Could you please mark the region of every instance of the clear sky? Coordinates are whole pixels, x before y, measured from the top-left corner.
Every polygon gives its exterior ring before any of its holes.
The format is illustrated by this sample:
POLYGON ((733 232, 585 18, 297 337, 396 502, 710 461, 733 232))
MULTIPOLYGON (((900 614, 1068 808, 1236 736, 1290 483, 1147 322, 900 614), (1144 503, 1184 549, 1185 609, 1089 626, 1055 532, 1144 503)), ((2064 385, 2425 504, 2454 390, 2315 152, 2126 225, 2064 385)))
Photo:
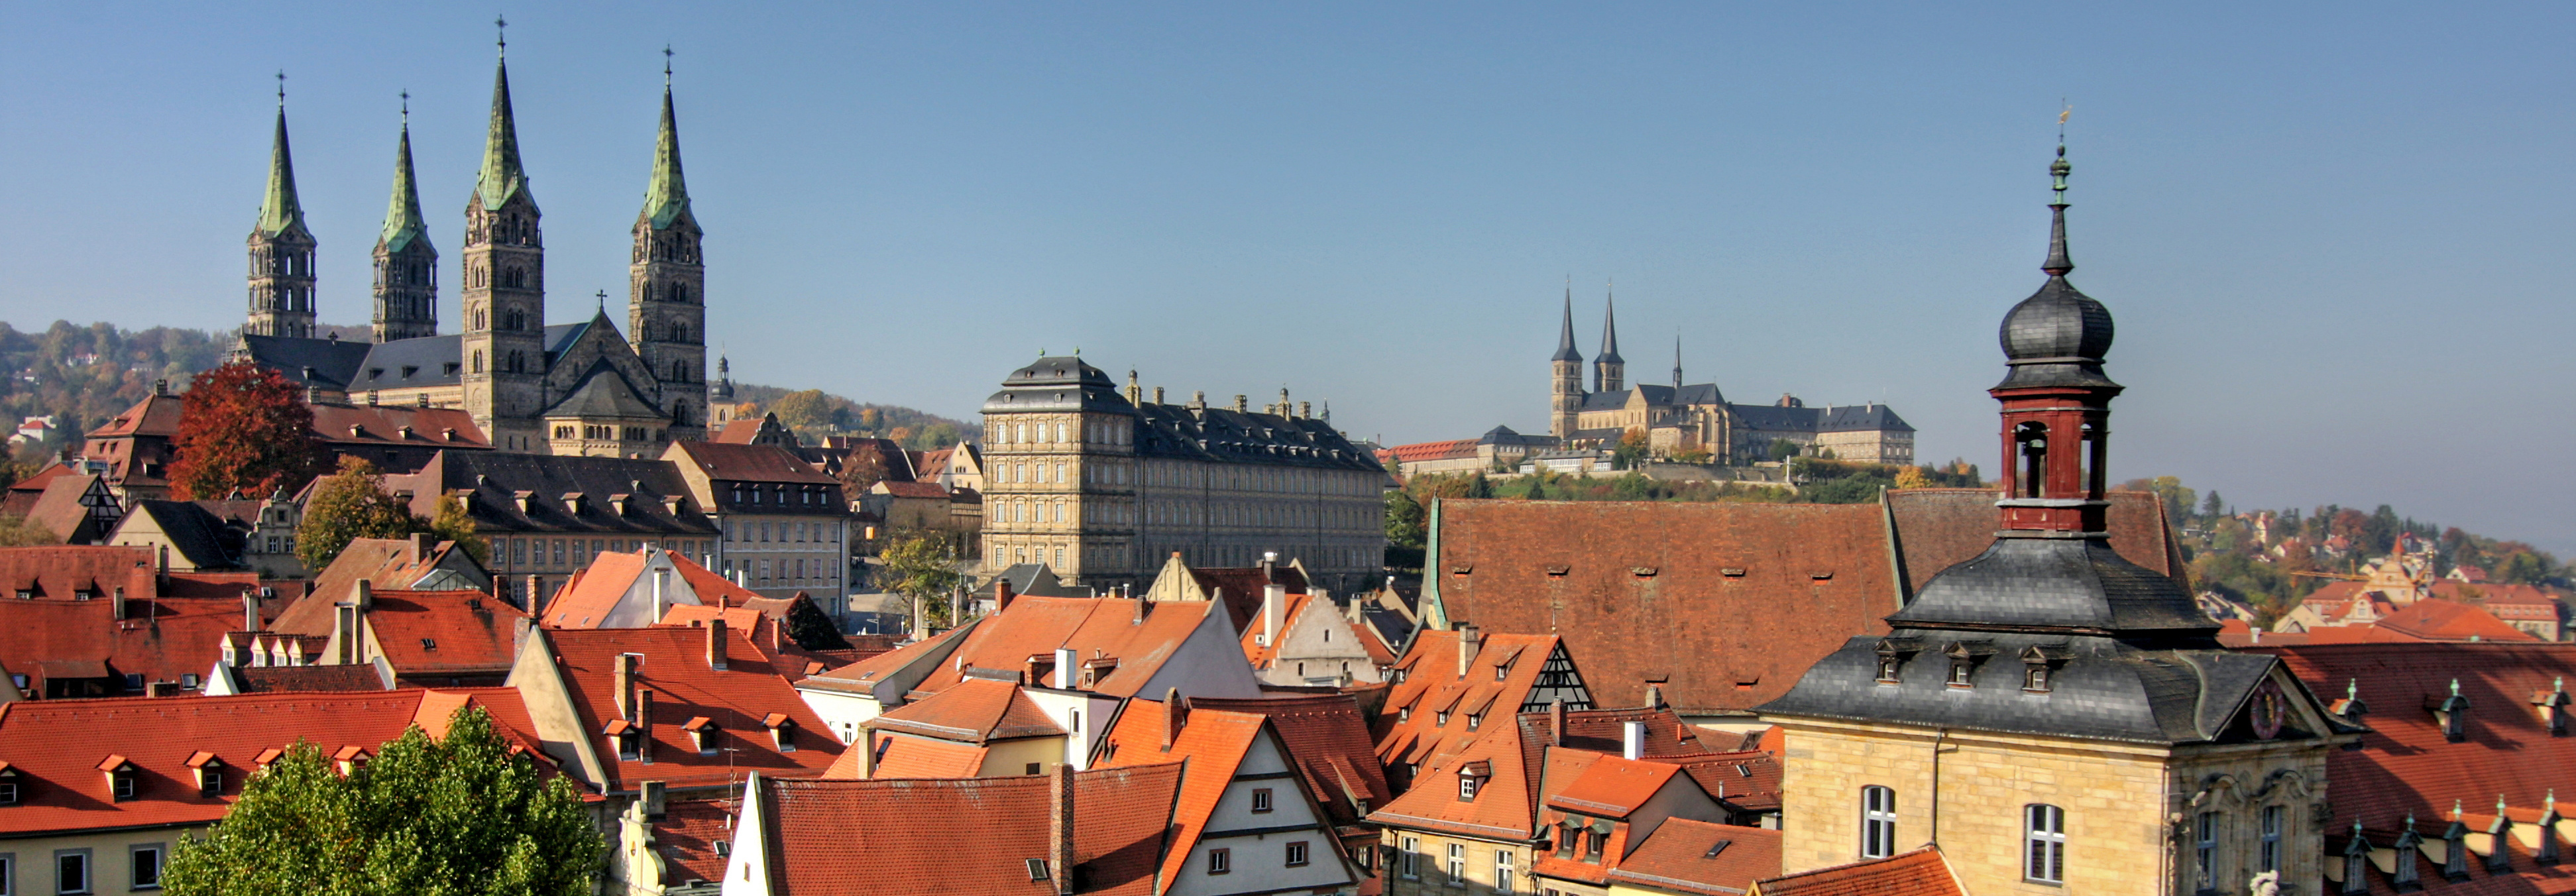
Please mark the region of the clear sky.
MULTIPOLYGON (((1546 368, 1565 280, 1574 281, 1583 353, 1596 352, 1603 284, 1615 277, 1631 381, 1665 382, 1677 334, 1691 382, 1716 381, 1734 401, 1889 402, 1920 431, 1920 457, 1994 463, 1995 322, 2039 284, 2056 111, 2071 99, 2073 280, 2117 316, 2114 476, 2177 475, 2242 507, 2393 504, 2406 513, 2576 555, 2576 420, 2575 183, 2576 7, 2568 4, 1560 4, 616 4, 506 5, 519 134, 548 237, 552 320, 575 321, 625 284, 627 231, 642 204, 665 44, 672 45, 688 184, 706 236, 711 339, 731 354, 736 377, 969 416, 1010 368, 1047 348, 1186 394, 1329 400, 1337 426, 1392 443, 1473 436, 1496 424, 1544 432, 1546 368)), ((243 319, 243 247, 264 179, 276 70, 285 68, 301 197, 320 242, 323 321, 366 322, 369 253, 385 209, 400 90, 410 90, 419 177, 444 267, 441 323, 456 329, 455 262, 491 91, 493 13, 439 4, 55 4, 16 7, 0 37, 0 318, 30 330, 56 319, 227 328, 243 319)))

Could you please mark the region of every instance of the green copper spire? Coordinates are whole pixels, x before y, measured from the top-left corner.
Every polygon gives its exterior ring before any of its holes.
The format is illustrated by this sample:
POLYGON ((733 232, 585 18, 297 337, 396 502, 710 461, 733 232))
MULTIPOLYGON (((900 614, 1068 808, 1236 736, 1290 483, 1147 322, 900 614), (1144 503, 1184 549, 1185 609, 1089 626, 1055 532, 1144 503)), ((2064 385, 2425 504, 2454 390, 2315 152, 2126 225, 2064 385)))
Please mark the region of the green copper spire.
POLYGON ((652 174, 648 186, 644 210, 650 216, 652 227, 657 230, 667 229, 689 205, 684 181, 680 151, 677 143, 675 114, 671 89, 668 82, 669 70, 666 58, 666 83, 652 174))
POLYGON ((408 136, 407 93, 405 93, 404 120, 398 144, 398 151, 392 191, 381 237, 386 250, 390 252, 400 252, 425 232, 423 217, 416 187, 411 149, 408 136))
POLYGON ((301 226, 301 211, 294 181, 284 105, 282 72, 280 78, 279 101, 267 187, 257 227, 261 234, 272 237, 301 226))
POLYGON ((485 209, 496 209, 513 195, 526 192, 527 186, 519 155, 506 70, 506 59, 496 63, 496 77, 486 149, 476 189, 485 209))

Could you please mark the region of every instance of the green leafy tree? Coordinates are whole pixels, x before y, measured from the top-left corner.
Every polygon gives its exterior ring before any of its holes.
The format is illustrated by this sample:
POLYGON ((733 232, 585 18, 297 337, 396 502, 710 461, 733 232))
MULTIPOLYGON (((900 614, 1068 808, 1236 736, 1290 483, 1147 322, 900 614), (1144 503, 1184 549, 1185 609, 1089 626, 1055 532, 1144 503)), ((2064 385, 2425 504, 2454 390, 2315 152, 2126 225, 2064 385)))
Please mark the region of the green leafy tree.
POLYGON ((385 490, 375 467, 363 459, 343 456, 338 473, 325 478, 316 488, 297 529, 296 553, 307 568, 318 575, 355 538, 396 538, 426 528, 399 500, 385 490))
POLYGON ((221 499, 233 493, 264 497, 277 490, 298 490, 320 470, 321 453, 309 435, 313 418, 300 389, 273 370, 243 360, 196 374, 182 400, 182 411, 168 475, 174 495, 182 499, 221 499))
POLYGON ((786 635, 800 648, 808 650, 837 650, 848 649, 850 645, 828 617, 810 597, 800 593, 789 603, 785 621, 786 635))
POLYGON ((437 503, 436 515, 429 521, 428 530, 442 541, 451 541, 463 548, 479 563, 488 565, 490 560, 490 547, 488 541, 477 534, 477 527, 462 502, 453 496, 441 496, 437 503))
POLYGON ((1767 453, 1770 459, 1774 461, 1782 461, 1799 455, 1802 449, 1799 444, 1791 440, 1783 438, 1776 438, 1770 443, 1767 453))
POLYGON ((546 779, 529 756, 514 755, 483 709, 467 705, 450 716, 445 737, 434 740, 415 724, 361 769, 343 777, 318 745, 303 741, 247 781, 240 800, 202 836, 184 835, 169 860, 162 882, 169 896, 585 896, 593 891, 606 846, 570 779, 546 779))
POLYGON ((933 532, 905 532, 891 536, 880 556, 883 565, 879 580, 908 601, 913 618, 939 624, 953 624, 959 621, 950 619, 945 598, 963 581, 947 539, 933 532))
POLYGON ((810 389, 789 393, 771 402, 768 410, 777 416, 781 424, 798 431, 823 429, 831 424, 837 403, 833 397, 819 390, 810 389))
POLYGON ((1631 427, 1624 431, 1612 454, 1611 465, 1613 469, 1624 470, 1635 469, 1648 457, 1649 451, 1648 435, 1643 427, 1631 427))

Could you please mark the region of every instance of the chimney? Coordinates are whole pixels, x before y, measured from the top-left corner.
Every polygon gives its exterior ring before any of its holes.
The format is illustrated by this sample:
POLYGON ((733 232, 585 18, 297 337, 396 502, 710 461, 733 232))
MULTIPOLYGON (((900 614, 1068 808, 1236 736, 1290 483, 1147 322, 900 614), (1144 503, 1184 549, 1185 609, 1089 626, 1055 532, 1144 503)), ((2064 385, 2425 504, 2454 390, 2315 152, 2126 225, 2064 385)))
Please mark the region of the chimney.
POLYGON ((650 689, 642 689, 637 694, 634 724, 639 730, 637 734, 639 761, 650 764, 653 760, 652 751, 651 722, 654 694, 650 689))
POLYGON ((334 625, 332 635, 340 647, 336 657, 336 665, 354 665, 358 632, 356 605, 348 603, 341 603, 334 606, 334 625))
POLYGON ((1055 688, 1072 691, 1076 686, 1076 669, 1079 663, 1079 652, 1074 648, 1060 647, 1054 650, 1055 676, 1055 688))
POLYGON ((525 577, 528 607, 529 612, 533 615, 538 615, 550 601, 542 591, 542 576, 531 574, 525 577))
POLYGON ((372 608, 372 581, 362 578, 356 581, 354 591, 353 602, 362 614, 372 608))
POLYGON ((169 381, 166 379, 157 379, 154 384, 154 395, 159 396, 165 396, 169 394, 169 381))
POLYGON ((636 668, 640 655, 629 653, 620 653, 613 659, 613 688, 612 695, 619 718, 633 723, 637 717, 636 688, 636 668))
POLYGON ((114 619, 121 621, 128 617, 125 587, 119 586, 112 589, 111 596, 111 612, 114 619))
POLYGON ((1158 386, 1153 390, 1154 404, 1164 404, 1164 387, 1158 386))
POLYGON ((860 779, 874 779, 877 754, 876 737, 874 731, 862 729, 860 733, 862 740, 856 747, 861 750, 860 763, 860 779))
POLYGON ((1275 648, 1281 639, 1282 619, 1286 597, 1284 585, 1273 583, 1264 586, 1261 611, 1263 630, 1258 642, 1262 646, 1275 648))
POLYGON ((1233 410, 1238 413, 1247 413, 1249 409, 1248 406, 1248 396, 1244 394, 1238 394, 1234 397, 1233 410))
POLYGON ((1645 734, 1645 723, 1641 721, 1627 721, 1622 723, 1622 755, 1624 759, 1637 760, 1643 757, 1645 734))
POLYGON ((1014 596, 1013 590, 1007 580, 997 578, 994 583, 995 614, 998 615, 1007 610, 1014 596))
POLYGON ((1074 842, 1075 835, 1073 769, 1069 764, 1059 764, 1051 774, 1050 837, 1049 869, 1053 888, 1057 896, 1071 896, 1074 892, 1073 867, 1075 859, 1074 842))
POLYGON ((1276 582, 1276 566, 1277 556, 1276 552, 1265 551, 1258 565, 1265 582, 1276 582))
POLYGON ((244 631, 251 632, 260 632, 262 628, 258 598, 256 592, 249 588, 245 588, 242 597, 244 617, 244 631))
POLYGON ((715 671, 726 671, 728 667, 727 626, 720 616, 710 620, 706 627, 707 639, 707 660, 710 668, 715 671))
POLYGON ((1648 684, 1645 690, 1645 708, 1652 710, 1663 708, 1664 703, 1660 685, 1654 684, 1648 684))
POLYGON ((158 546, 157 556, 156 575, 165 585, 170 569, 170 548, 167 544, 158 546))
POLYGON ((1549 710, 1550 718, 1550 746, 1563 746, 1566 727, 1566 707, 1563 698, 1558 698, 1551 701, 1549 710))
POLYGON ((664 585, 665 581, 664 570, 654 569, 651 573, 651 619, 658 624, 666 612, 664 585))
POLYGON ((437 539, 434 533, 420 532, 412 534, 411 538, 412 558, 415 563, 423 561, 430 557, 435 549, 437 539))
POLYGON ((662 818, 666 813, 666 781, 643 781, 639 788, 639 801, 643 803, 647 818, 662 818))
POLYGON ((1309 401, 1298 401, 1298 408, 1297 417, 1302 418, 1312 418, 1312 403, 1309 401))
POLYGON ((1165 730, 1162 749, 1166 751, 1170 750, 1187 722, 1188 708, 1183 697, 1178 693, 1177 688, 1167 688, 1167 694, 1163 702, 1165 715, 1165 730))
POLYGON ((1481 639, 1479 631, 1471 624, 1460 624, 1457 628, 1458 635, 1457 662, 1457 676, 1463 680, 1467 677, 1475 658, 1481 647, 1481 639))

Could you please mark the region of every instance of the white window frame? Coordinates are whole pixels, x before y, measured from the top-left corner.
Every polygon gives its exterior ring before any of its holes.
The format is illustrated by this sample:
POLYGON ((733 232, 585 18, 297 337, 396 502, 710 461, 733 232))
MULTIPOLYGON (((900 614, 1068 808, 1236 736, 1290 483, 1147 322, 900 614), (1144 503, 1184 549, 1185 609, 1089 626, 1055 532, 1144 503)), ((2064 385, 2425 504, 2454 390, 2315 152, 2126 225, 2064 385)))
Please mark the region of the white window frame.
POLYGON ((1222 875, 1231 873, 1231 857, 1230 848, 1210 848, 1207 854, 1206 873, 1210 875, 1222 875))
POLYGON ((1496 892, 1513 892, 1515 867, 1513 853, 1507 849, 1497 849, 1495 853, 1494 866, 1494 880, 1493 887, 1496 892))
POLYGON ((1401 836, 1399 840, 1399 868, 1401 877, 1410 880, 1419 880, 1420 839, 1413 836, 1401 836))
POLYGON ((1449 886, 1462 887, 1466 885, 1466 848, 1464 843, 1448 843, 1446 868, 1449 886))
POLYGON ((1884 858, 1892 856, 1898 818, 1894 789, 1879 785, 1863 786, 1861 793, 1862 815, 1858 850, 1861 858, 1884 858))
POLYGON ((1308 864, 1311 856, 1309 841, 1293 841, 1286 844, 1285 849, 1284 863, 1286 867, 1300 867, 1308 864))
POLYGON ((2217 891, 2219 884, 2219 835, 2220 819, 2215 811, 2197 813, 2193 820, 2194 850, 2195 892, 2207 893, 2217 891))
POLYGON ((2048 804, 2027 804, 2025 810, 2024 879, 2031 882, 2064 884, 2064 852, 2068 841, 2065 831, 2064 809, 2048 804))
POLYGON ((2259 814, 2260 835, 2257 872, 2276 871, 2280 868, 2281 850, 2287 826, 2286 808, 2278 805, 2261 807, 2259 814))

